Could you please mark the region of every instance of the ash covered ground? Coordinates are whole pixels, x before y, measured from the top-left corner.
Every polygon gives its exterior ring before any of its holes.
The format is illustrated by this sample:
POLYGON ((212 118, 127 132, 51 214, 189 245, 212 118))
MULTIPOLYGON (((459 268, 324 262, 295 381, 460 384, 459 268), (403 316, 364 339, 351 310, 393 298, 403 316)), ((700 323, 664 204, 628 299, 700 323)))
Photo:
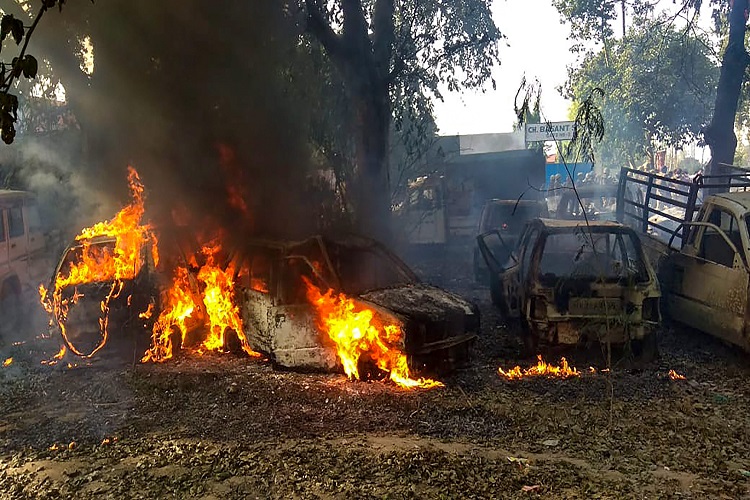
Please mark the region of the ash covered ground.
POLYGON ((661 360, 639 370, 615 369, 609 373, 587 373, 588 365, 606 366, 598 350, 547 353, 546 358, 556 363, 563 354, 584 373, 579 378, 507 381, 498 376, 497 367, 530 366, 533 360, 519 358, 520 343, 491 306, 487 289, 472 283, 468 261, 464 268, 434 258, 411 263, 424 278, 478 302, 482 313, 482 335, 474 349, 473 365, 441 379, 447 387, 425 391, 404 391, 387 382, 349 382, 343 376, 276 371, 268 362, 217 355, 184 358, 157 365, 135 365, 103 360, 69 369, 62 363, 52 367, 40 365, 59 349, 57 341, 37 338, 2 352, 15 360, 0 371, 0 498, 498 498, 733 498, 750 495, 750 422, 747 356, 703 334, 666 327, 660 343, 661 360), (667 375, 671 368, 688 379, 672 380, 667 375))

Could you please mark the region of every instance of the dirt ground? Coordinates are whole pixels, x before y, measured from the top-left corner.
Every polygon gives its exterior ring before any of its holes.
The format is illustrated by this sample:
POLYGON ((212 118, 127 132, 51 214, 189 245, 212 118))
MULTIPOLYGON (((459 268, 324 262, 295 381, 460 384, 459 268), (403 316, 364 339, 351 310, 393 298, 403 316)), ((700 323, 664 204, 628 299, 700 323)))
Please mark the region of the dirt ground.
POLYGON ((660 342, 661 359, 643 369, 590 373, 588 366, 606 367, 598 350, 547 353, 546 359, 556 362, 563 353, 584 375, 566 380, 536 379, 508 382, 499 376, 496 368, 533 363, 519 358, 520 344, 490 305, 488 290, 463 277, 466 270, 432 264, 416 268, 426 277, 480 304, 483 333, 475 346, 472 366, 442 378, 445 388, 406 392, 385 381, 349 382, 344 376, 277 371, 268 362, 217 355, 176 360, 160 365, 135 365, 104 360, 74 367, 40 365, 60 347, 54 339, 31 338, 21 345, 5 346, 0 354, 14 357, 12 365, 0 369, 0 498, 549 498, 737 498, 750 496, 750 392, 748 356, 697 332, 666 328, 660 342), (674 381, 666 375, 671 368, 688 377, 674 381))

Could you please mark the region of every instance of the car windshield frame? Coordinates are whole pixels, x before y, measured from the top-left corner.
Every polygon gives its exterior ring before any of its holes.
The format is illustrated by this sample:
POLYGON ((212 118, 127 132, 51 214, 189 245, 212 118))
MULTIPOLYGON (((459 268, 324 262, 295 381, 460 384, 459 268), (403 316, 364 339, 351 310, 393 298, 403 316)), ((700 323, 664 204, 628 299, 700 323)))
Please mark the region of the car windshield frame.
MULTIPOLYGON (((342 292, 352 295, 360 295, 375 290, 416 284, 420 282, 415 273, 399 258, 380 244, 373 241, 364 244, 356 243, 330 241, 325 244, 326 252, 330 261, 331 271, 336 277, 342 292), (343 267, 339 252, 370 254, 376 257, 380 263, 385 263, 392 272, 390 277, 399 277, 395 279, 386 279, 382 282, 376 282, 360 277, 364 282, 357 284, 356 280, 350 272, 343 267)), ((354 266, 350 269, 355 268, 365 270, 371 270, 369 266, 363 265, 360 261, 360 266, 354 266)), ((378 279, 383 279, 385 275, 381 271, 378 275, 378 279)))
POLYGON ((632 282, 645 283, 651 279, 649 268, 640 241, 633 231, 623 227, 592 227, 578 226, 567 228, 557 228, 543 232, 534 247, 534 275, 545 286, 554 284, 561 280, 569 279, 595 282, 614 283, 632 282), (543 262, 550 238, 559 236, 576 238, 576 249, 571 247, 554 253, 567 256, 572 255, 572 261, 565 273, 544 272, 543 262), (619 267, 615 264, 619 261, 613 259, 611 254, 618 250, 614 247, 625 245, 625 253, 633 251, 635 260, 628 254, 628 265, 619 267), (603 235, 609 235, 610 240, 606 244, 609 256, 599 246, 603 235), (602 273, 606 268, 612 270, 617 269, 617 273, 602 273), (612 268, 607 264, 602 264, 602 258, 612 263, 612 268), (599 272, 586 272, 595 267, 599 272), (612 237, 622 239, 618 241, 611 242, 612 237), (595 258, 596 262, 591 263, 591 257, 595 258), (592 236, 594 240, 592 249, 592 236))

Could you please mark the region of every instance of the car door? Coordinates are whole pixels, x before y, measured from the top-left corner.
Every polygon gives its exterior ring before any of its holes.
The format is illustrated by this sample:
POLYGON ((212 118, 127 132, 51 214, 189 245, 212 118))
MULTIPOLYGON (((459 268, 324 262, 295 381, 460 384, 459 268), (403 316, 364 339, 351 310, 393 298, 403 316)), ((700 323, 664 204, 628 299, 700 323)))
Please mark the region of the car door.
POLYGON ((52 269, 53 263, 47 250, 45 238, 43 232, 37 204, 34 200, 28 200, 24 203, 23 210, 23 217, 27 239, 29 276, 32 284, 36 284, 48 277, 52 269))
POLYGON ((705 222, 690 223, 694 228, 682 252, 673 256, 673 274, 667 296, 669 312, 676 320, 735 344, 748 348, 744 334, 745 314, 748 298, 749 275, 745 257, 740 253, 741 241, 739 222, 733 214, 720 207, 711 207, 705 222))
POLYGON ((310 369, 334 369, 338 364, 336 351, 317 325, 317 314, 308 296, 307 282, 319 289, 321 293, 325 293, 331 288, 323 278, 313 262, 302 255, 289 255, 283 257, 278 264, 280 269, 276 299, 269 311, 270 352, 278 365, 291 368, 310 369))
POLYGON ((500 308, 504 315, 510 317, 517 317, 519 305, 516 293, 518 289, 519 280, 518 276, 519 264, 517 253, 526 237, 521 237, 521 242, 515 251, 510 249, 504 239, 500 231, 496 229, 477 236, 477 242, 482 256, 490 272, 490 290, 493 303, 500 308), (509 253, 510 257, 504 262, 500 260, 509 253))
POLYGON ((5 209, 5 216, 7 224, 8 254, 11 269, 19 278, 22 284, 28 284, 30 280, 28 274, 28 238, 25 227, 23 213, 23 199, 17 199, 5 209))
POLYGON ((277 273, 273 266, 278 259, 271 249, 257 248, 250 251, 237 279, 238 290, 241 295, 241 307, 243 323, 246 338, 254 350, 266 352, 271 352, 273 347, 271 319, 276 302, 275 297, 277 290, 277 285, 274 278, 277 273))

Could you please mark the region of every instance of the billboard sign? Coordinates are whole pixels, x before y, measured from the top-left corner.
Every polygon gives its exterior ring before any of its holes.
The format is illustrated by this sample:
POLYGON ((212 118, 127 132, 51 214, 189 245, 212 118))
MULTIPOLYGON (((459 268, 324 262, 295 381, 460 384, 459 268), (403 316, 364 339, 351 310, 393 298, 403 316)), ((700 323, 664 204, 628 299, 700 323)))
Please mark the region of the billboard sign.
POLYGON ((565 122, 531 123, 525 125, 525 141, 528 143, 533 142, 570 140, 573 138, 574 124, 573 120, 565 122))

